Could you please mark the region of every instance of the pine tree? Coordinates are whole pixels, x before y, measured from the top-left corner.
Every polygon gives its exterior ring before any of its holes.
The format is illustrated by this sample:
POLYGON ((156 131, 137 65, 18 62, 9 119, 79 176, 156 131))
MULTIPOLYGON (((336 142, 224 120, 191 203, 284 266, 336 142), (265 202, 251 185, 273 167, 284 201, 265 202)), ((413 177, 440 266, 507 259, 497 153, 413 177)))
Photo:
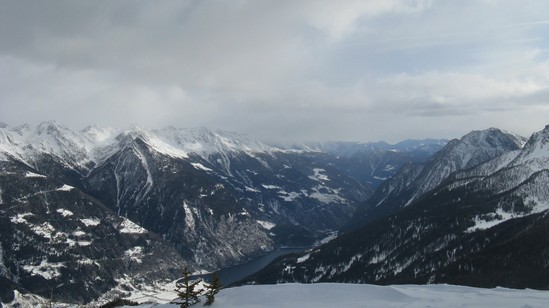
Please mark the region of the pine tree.
POLYGON ((204 305, 204 306, 208 305, 208 306, 212 304, 215 300, 215 295, 219 292, 222 287, 222 285, 215 271, 212 275, 212 279, 211 283, 205 286, 206 290, 205 294, 206 296, 206 301, 204 305))
POLYGON ((201 291, 195 290, 196 285, 200 283, 200 280, 194 281, 190 281, 190 273, 187 267, 185 267, 183 273, 183 281, 176 282, 176 287, 174 291, 177 292, 178 300, 171 303, 179 304, 181 308, 187 308, 192 305, 200 301, 199 296, 201 295, 201 291))

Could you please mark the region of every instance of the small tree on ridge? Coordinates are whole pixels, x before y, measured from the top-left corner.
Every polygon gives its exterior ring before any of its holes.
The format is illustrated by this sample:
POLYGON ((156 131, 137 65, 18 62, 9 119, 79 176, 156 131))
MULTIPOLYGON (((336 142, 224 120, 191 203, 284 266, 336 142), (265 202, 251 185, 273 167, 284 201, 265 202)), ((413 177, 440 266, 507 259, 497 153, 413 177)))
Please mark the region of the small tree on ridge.
POLYGON ((211 283, 205 286, 206 290, 205 294, 206 298, 206 302, 205 302, 204 306, 213 304, 215 300, 215 295, 219 292, 222 287, 222 285, 215 271, 212 275, 212 279, 211 283))
POLYGON ((179 304, 181 308, 187 308, 192 305, 200 301, 199 296, 201 295, 201 291, 195 290, 196 286, 200 283, 200 280, 192 281, 190 279, 190 272, 186 266, 183 271, 183 281, 176 282, 176 287, 174 291, 177 293, 178 299, 171 303, 179 304))

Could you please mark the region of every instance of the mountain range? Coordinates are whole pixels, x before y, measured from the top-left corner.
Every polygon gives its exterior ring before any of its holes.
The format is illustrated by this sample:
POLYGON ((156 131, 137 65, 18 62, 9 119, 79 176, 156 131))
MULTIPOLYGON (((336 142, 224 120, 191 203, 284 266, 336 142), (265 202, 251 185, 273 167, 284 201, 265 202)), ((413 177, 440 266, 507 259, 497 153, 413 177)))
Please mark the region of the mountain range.
POLYGON ((388 181, 382 184, 353 218, 351 231, 322 246, 313 249, 305 254, 288 256, 278 259, 270 266, 247 279, 248 283, 296 282, 342 282, 388 284, 419 283, 447 283, 486 287, 501 287, 549 289, 549 267, 547 263, 549 232, 548 200, 549 166, 549 125, 527 139, 496 129, 473 132, 458 140, 453 140, 424 164, 406 166, 388 181))
POLYGON ((85 303, 107 296, 116 296, 140 287, 176 278, 183 267, 187 266, 196 272, 214 270, 237 263, 282 246, 310 246, 330 232, 346 225, 359 207, 370 197, 382 178, 392 177, 404 164, 424 162, 445 144, 445 140, 408 141, 394 146, 383 143, 352 143, 312 144, 289 147, 271 146, 240 134, 204 129, 182 129, 170 127, 160 130, 149 130, 138 127, 122 130, 91 126, 77 132, 55 122, 43 122, 37 126, 23 125, 15 127, 0 124, 0 296, 3 302, 10 302, 18 292, 28 292, 70 303, 85 303))
POLYGON ((55 122, 44 122, 37 126, 23 125, 15 127, 0 124, 0 299, 7 304, 25 292, 73 304, 95 303, 176 279, 185 265, 196 273, 215 270, 236 264, 278 248, 290 246, 313 247, 304 253, 284 256, 240 283, 321 282, 342 282, 383 284, 426 283, 449 283, 475 286, 549 289, 547 257, 549 253, 549 190, 549 126, 527 138, 495 128, 471 132, 455 140, 409 140, 393 145, 382 142, 369 143, 335 142, 269 145, 240 134, 199 128, 185 129, 170 127, 155 131, 134 126, 125 130, 91 126, 77 132, 55 122), (313 246, 333 231, 340 231, 340 236, 320 246, 313 246))

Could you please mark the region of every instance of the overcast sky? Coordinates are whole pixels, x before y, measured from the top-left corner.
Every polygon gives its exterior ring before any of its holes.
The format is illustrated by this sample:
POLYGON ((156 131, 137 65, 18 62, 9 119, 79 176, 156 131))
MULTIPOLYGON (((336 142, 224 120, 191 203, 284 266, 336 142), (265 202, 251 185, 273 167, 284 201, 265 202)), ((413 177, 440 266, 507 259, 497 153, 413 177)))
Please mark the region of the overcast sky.
POLYGON ((351 1, 333 0, 91 1, 0 1, 0 121, 13 125, 55 120, 77 130, 91 124, 124 128, 134 123, 147 128, 202 126, 245 133, 264 141, 381 140, 393 142, 409 138, 441 137, 450 138, 459 137, 471 130, 498 126, 527 136, 549 124, 549 0, 366 0, 351 1))

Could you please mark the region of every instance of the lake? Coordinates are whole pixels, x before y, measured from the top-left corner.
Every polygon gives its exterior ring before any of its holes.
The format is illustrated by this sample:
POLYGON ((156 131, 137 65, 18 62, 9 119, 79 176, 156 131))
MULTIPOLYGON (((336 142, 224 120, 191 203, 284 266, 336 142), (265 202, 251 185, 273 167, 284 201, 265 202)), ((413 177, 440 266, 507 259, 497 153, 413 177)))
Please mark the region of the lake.
MULTIPOLYGON (((269 264, 275 259, 280 256, 292 253, 302 252, 312 247, 298 247, 296 248, 282 248, 257 257, 247 262, 219 270, 217 274, 221 282, 224 286, 228 286, 233 283, 242 279, 260 270, 269 264)), ((201 278, 209 282, 211 275, 207 274, 205 275, 201 275, 193 276, 193 278, 201 278)))

